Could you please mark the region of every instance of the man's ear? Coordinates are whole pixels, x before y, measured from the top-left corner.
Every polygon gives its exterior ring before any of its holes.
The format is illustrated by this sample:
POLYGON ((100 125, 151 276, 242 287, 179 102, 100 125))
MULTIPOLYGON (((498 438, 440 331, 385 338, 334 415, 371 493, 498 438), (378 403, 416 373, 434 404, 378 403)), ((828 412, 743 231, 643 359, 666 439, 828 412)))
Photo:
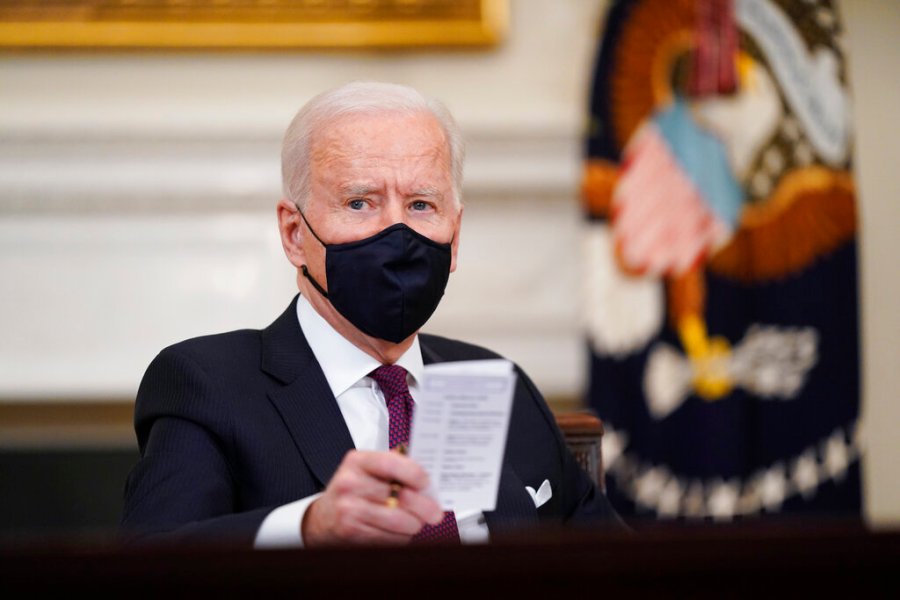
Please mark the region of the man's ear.
POLYGON ((451 261, 450 272, 456 271, 458 250, 461 231, 461 223, 463 211, 463 206, 460 205, 456 220, 455 229, 451 245, 451 261))
POLYGON ((288 260, 297 268, 307 263, 302 245, 304 232, 298 208, 294 203, 286 199, 282 198, 278 203, 276 208, 280 235, 283 248, 288 260))

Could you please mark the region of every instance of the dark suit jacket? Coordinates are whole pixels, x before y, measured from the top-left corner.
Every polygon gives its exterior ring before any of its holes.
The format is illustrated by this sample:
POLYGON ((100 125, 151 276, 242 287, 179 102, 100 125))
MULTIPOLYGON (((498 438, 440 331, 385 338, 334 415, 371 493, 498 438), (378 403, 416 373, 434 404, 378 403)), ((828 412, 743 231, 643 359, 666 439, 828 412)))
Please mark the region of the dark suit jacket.
MULTIPOLYGON (((151 363, 141 383, 136 400, 135 425, 141 457, 127 479, 122 525, 127 534, 176 540, 220 538, 249 546, 266 515, 276 507, 322 491, 353 442, 337 403, 296 319, 296 299, 274 323, 264 330, 244 330, 192 339, 164 349, 151 363)), ((571 456, 541 395, 526 375, 517 368, 518 378, 496 510, 485 514, 488 529, 495 533, 505 528, 537 523, 539 517, 566 521, 615 517, 606 500, 571 456), (553 494, 551 500, 537 510, 524 486, 536 488, 549 478, 553 494)), ((419 339, 425 363, 492 358, 498 355, 477 346, 423 334, 419 339)))

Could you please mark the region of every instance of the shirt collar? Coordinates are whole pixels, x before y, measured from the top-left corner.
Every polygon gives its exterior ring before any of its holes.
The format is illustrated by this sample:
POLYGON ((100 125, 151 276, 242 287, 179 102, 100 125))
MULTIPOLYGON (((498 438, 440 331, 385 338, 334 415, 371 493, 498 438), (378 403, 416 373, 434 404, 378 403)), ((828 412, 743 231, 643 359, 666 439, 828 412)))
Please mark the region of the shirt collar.
MULTIPOLYGON (((378 360, 364 352, 341 335, 317 312, 303 295, 299 295, 297 302, 297 315, 300 326, 313 353, 322 369, 334 396, 338 397, 381 365, 378 360)), ((395 363, 406 369, 412 379, 411 385, 415 386, 422 381, 424 365, 417 335, 410 347, 395 363)))

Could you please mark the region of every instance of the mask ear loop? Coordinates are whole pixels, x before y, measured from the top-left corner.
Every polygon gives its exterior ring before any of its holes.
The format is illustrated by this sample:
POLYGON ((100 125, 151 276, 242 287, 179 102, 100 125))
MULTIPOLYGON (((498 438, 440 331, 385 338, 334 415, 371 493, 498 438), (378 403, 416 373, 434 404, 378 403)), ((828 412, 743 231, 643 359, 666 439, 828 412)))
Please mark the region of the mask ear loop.
POLYGON ((299 214, 309 230, 315 238, 323 247, 327 247, 327 244, 319 237, 311 226, 309 222, 306 218, 302 210, 299 205, 295 204, 299 214))
MULTIPOLYGON (((303 264, 300 268, 304 276, 309 280, 312 285, 323 297, 328 298, 328 294, 323 288, 311 275, 308 270, 307 265, 303 264)), ((309 230, 320 244, 327 250, 327 246, 316 233, 311 226, 299 206, 295 204, 300 215, 309 230)))
POLYGON ((301 270, 303 274, 310 282, 313 286, 323 297, 328 298, 328 294, 320 285, 311 275, 308 270, 307 266, 305 264, 301 266, 301 270))

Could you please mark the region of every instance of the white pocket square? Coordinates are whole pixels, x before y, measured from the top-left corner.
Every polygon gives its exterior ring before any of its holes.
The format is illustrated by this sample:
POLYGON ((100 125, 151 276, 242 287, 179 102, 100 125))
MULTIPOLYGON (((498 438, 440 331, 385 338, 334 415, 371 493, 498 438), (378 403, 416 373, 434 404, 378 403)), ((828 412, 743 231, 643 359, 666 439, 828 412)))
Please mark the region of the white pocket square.
POLYGON ((543 482, 537 491, 533 488, 529 486, 525 487, 534 502, 537 509, 551 499, 552 495, 551 486, 549 480, 544 480, 543 482))

